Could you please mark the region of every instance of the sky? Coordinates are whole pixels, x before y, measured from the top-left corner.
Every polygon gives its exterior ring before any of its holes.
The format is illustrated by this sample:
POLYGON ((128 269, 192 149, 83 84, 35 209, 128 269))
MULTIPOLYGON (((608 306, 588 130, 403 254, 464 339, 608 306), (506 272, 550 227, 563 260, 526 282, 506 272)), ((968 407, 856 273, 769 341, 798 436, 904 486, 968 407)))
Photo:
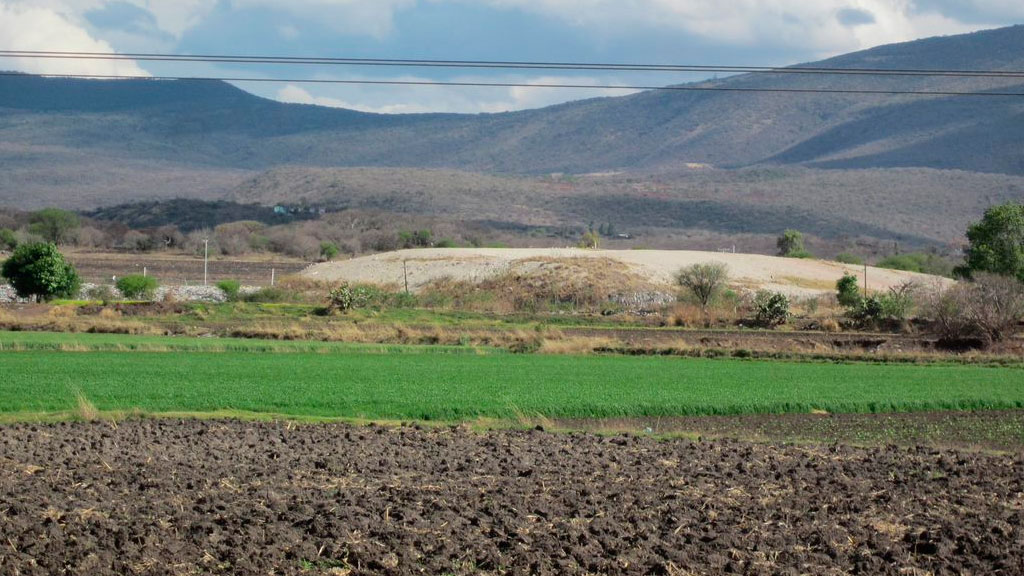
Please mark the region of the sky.
MULTIPOLYGON (((1024 23, 1024 3, 1020 0, 347 0, 0 0, 0 50, 45 50, 138 53, 258 55, 314 57, 587 62, 777 66, 806 62, 884 44, 1024 23)), ((566 83, 612 86, 665 85, 702 79, 698 76, 677 74, 393 68, 164 63, 145 61, 59 61, 1 58, 0 69, 39 73, 340 79, 474 81, 525 84, 566 83)), ((281 83, 238 83, 249 92, 287 102, 335 106, 382 113, 433 112, 483 113, 534 108, 582 98, 630 93, 621 89, 563 89, 516 87, 414 87, 281 83)))

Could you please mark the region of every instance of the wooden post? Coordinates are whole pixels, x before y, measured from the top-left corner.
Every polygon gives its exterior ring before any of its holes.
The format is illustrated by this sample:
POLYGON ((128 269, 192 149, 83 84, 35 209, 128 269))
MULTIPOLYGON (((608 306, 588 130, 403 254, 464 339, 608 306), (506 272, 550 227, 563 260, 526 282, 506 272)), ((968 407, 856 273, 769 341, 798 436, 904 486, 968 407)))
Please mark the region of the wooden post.
POLYGON ((407 261, 403 259, 403 270, 405 290, 405 294, 409 294, 408 274, 407 267, 407 261))

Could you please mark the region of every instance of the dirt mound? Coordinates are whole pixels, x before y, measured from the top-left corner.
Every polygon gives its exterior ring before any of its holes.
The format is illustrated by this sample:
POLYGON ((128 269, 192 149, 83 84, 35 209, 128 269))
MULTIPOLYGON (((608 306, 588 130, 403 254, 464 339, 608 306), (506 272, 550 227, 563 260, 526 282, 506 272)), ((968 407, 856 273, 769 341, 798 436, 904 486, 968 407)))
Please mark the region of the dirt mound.
MULTIPOLYGON (((363 283, 403 285, 407 279, 411 289, 418 290, 440 279, 476 282, 511 273, 528 273, 543 261, 568 261, 590 259, 616 262, 625 266, 631 276, 662 289, 671 289, 675 271, 692 264, 716 261, 728 265, 732 283, 739 288, 776 290, 795 296, 809 296, 833 292, 836 281, 846 273, 855 273, 863 281, 863 267, 827 261, 784 258, 760 255, 687 251, 641 250, 529 249, 488 249, 487 248, 403 250, 311 266, 302 273, 307 277, 331 281, 341 280, 363 283)), ((868 267, 868 287, 873 290, 885 290, 908 280, 930 284, 949 280, 926 275, 868 267)), ((617 286, 607 286, 609 290, 622 292, 617 286)))
POLYGON ((18 425, 0 429, 0 573, 7 574, 463 574, 671 574, 694 573, 792 574, 1023 573, 1024 455, 1008 457, 919 449, 876 449, 784 447, 725 441, 695 443, 644 438, 516 432, 474 433, 463 430, 270 424, 206 421, 133 421, 117 424, 18 425))

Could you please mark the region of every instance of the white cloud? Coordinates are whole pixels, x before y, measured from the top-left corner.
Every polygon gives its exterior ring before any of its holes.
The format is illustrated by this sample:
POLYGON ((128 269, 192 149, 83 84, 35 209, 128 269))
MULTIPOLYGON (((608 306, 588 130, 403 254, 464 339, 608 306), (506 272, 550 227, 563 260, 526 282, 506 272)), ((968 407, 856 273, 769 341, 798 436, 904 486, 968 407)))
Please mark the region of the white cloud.
MULTIPOLYGON (((491 87, 403 86, 400 91, 386 85, 332 85, 326 89, 323 85, 317 87, 320 94, 315 95, 306 88, 290 84, 277 91, 272 97, 283 102, 317 105, 388 114, 433 112, 494 113, 536 108, 578 99, 631 94, 636 90, 609 88, 600 89, 531 87, 527 86, 491 87)), ((503 78, 466 76, 450 79, 455 82, 477 82, 531 84, 589 84, 602 85, 608 82, 600 78, 545 76, 526 79, 510 77, 503 78)), ((412 76, 391 77, 386 80, 410 82, 431 80, 426 78, 412 76)), ((374 80, 383 80, 377 76, 374 80)))
MULTIPOLYGON (((7 50, 46 51, 76 51, 109 52, 113 51, 110 45, 103 41, 94 38, 82 27, 63 14, 52 8, 36 7, 0 2, 0 48, 7 50)), ((38 59, 31 58, 0 59, 0 68, 32 73, 57 74, 122 75, 149 75, 133 61, 71 60, 38 59)))
POLYGON ((287 1, 273 0, 232 0, 232 6, 238 8, 267 8, 286 11, 295 15, 313 19, 342 33, 351 35, 381 38, 391 34, 394 29, 394 16, 398 11, 415 7, 418 0, 291 0, 287 1))
MULTIPOLYGON (((921 13, 912 0, 732 0, 725 2, 718 0, 472 0, 500 8, 523 10, 558 18, 570 25, 594 29, 609 34, 632 34, 639 28, 677 30, 715 42, 731 45, 798 48, 811 51, 815 55, 831 54, 866 48, 881 44, 910 40, 933 35, 958 33, 976 29, 937 12, 921 13), (839 16, 843 10, 854 10, 872 15, 875 20, 854 27, 842 25, 839 16)), ((1020 11, 1019 4, 1012 8, 1007 0, 975 1, 990 5, 1010 14, 1020 11)), ((450 0, 468 4, 469 0, 450 0)))

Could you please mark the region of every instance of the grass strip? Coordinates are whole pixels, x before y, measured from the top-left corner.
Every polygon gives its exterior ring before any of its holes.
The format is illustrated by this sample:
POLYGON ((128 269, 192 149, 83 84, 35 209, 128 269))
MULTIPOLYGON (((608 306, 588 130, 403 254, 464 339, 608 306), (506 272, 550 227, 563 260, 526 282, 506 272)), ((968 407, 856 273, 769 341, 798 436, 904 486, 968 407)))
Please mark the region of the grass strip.
POLYGON ((72 412, 82 397, 99 411, 210 412, 229 410, 307 417, 438 420, 513 419, 524 415, 557 418, 592 418, 810 412, 857 413, 1015 409, 1024 408, 1024 369, 1006 367, 795 363, 774 361, 648 357, 560 356, 496 354, 372 353, 348 349, 343 354, 255 354, 244 352, 131 353, 30 351, 0 353, 0 414, 72 412))

